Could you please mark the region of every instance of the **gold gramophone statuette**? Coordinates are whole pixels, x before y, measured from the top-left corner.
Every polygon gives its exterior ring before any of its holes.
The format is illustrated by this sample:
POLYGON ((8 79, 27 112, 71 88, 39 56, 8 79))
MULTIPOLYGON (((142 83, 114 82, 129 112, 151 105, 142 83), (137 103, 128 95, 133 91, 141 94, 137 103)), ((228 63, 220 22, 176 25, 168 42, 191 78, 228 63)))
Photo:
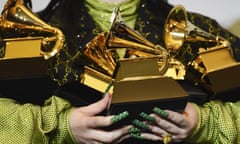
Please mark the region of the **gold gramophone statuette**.
MULTIPOLYGON (((192 60, 185 64, 185 67, 187 67, 186 74, 183 79, 191 80, 194 84, 203 86, 208 90, 214 92, 218 92, 228 90, 226 89, 231 89, 240 85, 240 83, 235 83, 237 75, 240 71, 239 65, 233 57, 231 53, 231 47, 230 42, 218 35, 214 35, 205 31, 198 27, 193 24, 188 20, 187 13, 183 6, 180 5, 176 6, 170 11, 165 23, 164 30, 164 40, 165 46, 168 50, 171 56, 169 57, 176 57, 181 49, 184 49, 183 43, 193 43, 198 44, 197 54, 192 56, 192 60), (207 47, 205 46, 206 44, 211 46, 207 47), (222 81, 226 82, 223 85, 222 81)), ((183 60, 177 59, 181 62, 183 60)))
POLYGON ((94 63, 99 68, 103 71, 99 71, 89 66, 85 67, 85 73, 81 77, 81 82, 84 83, 88 81, 90 83, 87 79, 87 77, 91 76, 91 79, 96 81, 100 80, 105 82, 108 80, 116 80, 115 73, 122 75, 117 77, 124 77, 125 80, 128 79, 150 78, 157 77, 170 77, 176 79, 182 79, 184 74, 184 66, 180 62, 173 59, 169 59, 169 55, 168 50, 161 46, 162 45, 154 44, 149 41, 137 32, 126 25, 124 21, 121 18, 120 13, 118 8, 115 9, 111 27, 109 32, 99 34, 90 41, 86 46, 84 51, 84 55, 94 63), (124 72, 117 73, 118 69, 119 64, 122 67, 129 67, 126 69, 121 67, 120 70, 125 69, 124 72), (99 72, 105 75, 103 81, 99 76, 99 72), (126 78, 126 76, 131 76, 131 78, 126 78), (106 78, 107 75, 110 78, 106 78))
POLYGON ((0 30, 2 31, 1 42, 1 55, 2 59, 27 57, 42 56, 47 59, 53 56, 60 51, 64 44, 65 38, 62 32, 57 28, 49 25, 39 18, 30 10, 25 6, 23 0, 8 0, 5 5, 3 9, 2 14, 0 18, 0 30))

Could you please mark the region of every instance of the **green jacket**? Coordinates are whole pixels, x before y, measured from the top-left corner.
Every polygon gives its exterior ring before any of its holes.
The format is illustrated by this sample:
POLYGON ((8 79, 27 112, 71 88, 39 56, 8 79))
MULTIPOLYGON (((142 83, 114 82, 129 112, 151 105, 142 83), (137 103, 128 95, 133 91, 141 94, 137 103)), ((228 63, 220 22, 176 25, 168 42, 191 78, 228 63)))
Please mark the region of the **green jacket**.
POLYGON ((240 101, 234 102, 233 102, 232 102, 210 101, 202 106, 196 107, 199 113, 199 120, 200 120, 196 128, 193 133, 189 139, 189 141, 195 144, 195 143, 208 144, 239 144, 240 142, 240 114, 239 110, 240 106, 240 101))
POLYGON ((0 143, 5 144, 18 144, 16 143, 23 144, 59 144, 74 143, 74 139, 73 139, 69 125, 69 114, 71 110, 71 105, 66 101, 58 97, 54 96, 45 102, 44 106, 40 106, 27 103, 22 105, 18 103, 14 100, 6 98, 1 98, 0 101, 0 143))

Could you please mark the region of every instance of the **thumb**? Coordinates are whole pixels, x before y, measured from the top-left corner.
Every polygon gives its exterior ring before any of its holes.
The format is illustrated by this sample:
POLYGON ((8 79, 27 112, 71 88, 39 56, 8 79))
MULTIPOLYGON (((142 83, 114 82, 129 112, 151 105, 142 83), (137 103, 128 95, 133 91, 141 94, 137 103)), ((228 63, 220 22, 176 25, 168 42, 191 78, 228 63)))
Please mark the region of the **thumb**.
POLYGON ((80 108, 81 112, 83 112, 88 115, 90 116, 95 115, 100 113, 109 107, 109 105, 111 102, 111 96, 112 98, 111 94, 107 93, 102 99, 94 103, 87 106, 83 107, 80 108))

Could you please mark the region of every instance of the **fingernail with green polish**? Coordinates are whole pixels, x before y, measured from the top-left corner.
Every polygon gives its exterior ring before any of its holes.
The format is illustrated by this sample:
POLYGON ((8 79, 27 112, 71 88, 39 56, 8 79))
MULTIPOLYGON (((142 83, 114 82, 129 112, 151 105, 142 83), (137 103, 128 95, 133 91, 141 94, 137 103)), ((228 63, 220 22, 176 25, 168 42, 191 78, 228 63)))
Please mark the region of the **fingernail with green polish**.
POLYGON ((153 112, 154 112, 159 115, 166 118, 167 116, 168 118, 168 112, 165 111, 157 107, 155 107, 153 108, 153 112))
POLYGON ((140 133, 141 131, 139 128, 135 127, 131 127, 128 132, 131 134, 132 133, 140 133))
POLYGON ((123 119, 124 119, 129 116, 129 113, 126 111, 125 111, 117 115, 114 116, 114 118, 113 116, 111 120, 113 124, 114 123, 118 122, 123 119))
POLYGON ((132 123, 136 126, 145 130, 149 130, 149 126, 143 122, 139 120, 135 119, 135 121, 134 119, 132 123))
POLYGON ((141 139, 146 139, 140 135, 142 134, 140 133, 131 133, 129 134, 132 138, 141 139))
POLYGON ((141 111, 140 116, 146 120, 153 122, 155 122, 155 118, 151 116, 150 116, 146 113, 142 112, 141 111))

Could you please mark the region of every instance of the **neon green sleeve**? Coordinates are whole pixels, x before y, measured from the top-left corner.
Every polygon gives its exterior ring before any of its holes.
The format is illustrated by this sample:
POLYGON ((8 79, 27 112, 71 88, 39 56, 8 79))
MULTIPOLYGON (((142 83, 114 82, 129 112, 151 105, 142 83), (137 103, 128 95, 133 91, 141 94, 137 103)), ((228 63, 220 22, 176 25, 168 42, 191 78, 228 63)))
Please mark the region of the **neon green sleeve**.
POLYGON ((45 102, 44 106, 40 106, 29 104, 19 104, 15 101, 11 99, 4 98, 0 98, 0 139, 1 143, 8 144, 12 143, 19 144, 25 143, 42 144, 64 144, 69 143, 67 144, 75 143, 69 125, 69 114, 72 108, 70 104, 66 101, 62 99, 55 96, 53 96, 45 102))
POLYGON ((195 144, 200 143, 209 144, 207 143, 222 144, 240 144, 240 134, 239 136, 240 130, 240 101, 235 103, 229 102, 224 103, 219 101, 212 101, 210 102, 205 104, 201 107, 196 106, 197 109, 199 113, 199 121, 198 125, 188 140, 193 143, 195 144))

